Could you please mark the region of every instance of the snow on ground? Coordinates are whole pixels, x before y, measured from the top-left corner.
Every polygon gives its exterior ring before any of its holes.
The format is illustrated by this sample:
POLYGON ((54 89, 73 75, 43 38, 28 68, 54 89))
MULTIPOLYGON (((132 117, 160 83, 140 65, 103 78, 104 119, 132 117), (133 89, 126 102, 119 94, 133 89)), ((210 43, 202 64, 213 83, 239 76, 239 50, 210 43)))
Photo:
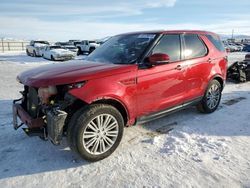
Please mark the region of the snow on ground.
MULTIPOLYGON (((0 172, 0 187, 85 187, 192 187, 250 187, 250 154, 249 150, 250 136, 250 83, 237 84, 227 83, 223 93, 222 101, 217 111, 208 115, 200 114, 193 107, 146 124, 132 127, 125 129, 123 140, 117 150, 108 158, 95 163, 90 163, 81 159, 70 151, 65 139, 61 146, 54 146, 49 142, 45 142, 35 137, 27 137, 21 129, 14 131, 12 125, 11 103, 13 99, 18 98, 18 91, 22 89, 21 85, 16 82, 15 78, 17 74, 29 68, 52 62, 39 58, 28 57, 23 53, 0 54, 0 73, 1 77, 0 92, 0 172)), ((244 53, 231 53, 229 57, 230 62, 237 61, 244 58, 244 53)))

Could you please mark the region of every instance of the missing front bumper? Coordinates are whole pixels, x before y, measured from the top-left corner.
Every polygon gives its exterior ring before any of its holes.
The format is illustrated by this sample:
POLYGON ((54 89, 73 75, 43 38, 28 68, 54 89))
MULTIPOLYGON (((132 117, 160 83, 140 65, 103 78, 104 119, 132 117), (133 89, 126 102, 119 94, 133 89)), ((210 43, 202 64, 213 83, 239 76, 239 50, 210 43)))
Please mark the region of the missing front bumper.
MULTIPOLYGON (((63 129, 67 115, 68 114, 64 111, 60 110, 57 108, 52 108, 46 111, 46 120, 47 122, 45 124, 44 118, 40 117, 36 118, 32 118, 25 110, 22 106, 23 105, 16 103, 22 99, 18 99, 13 101, 13 126, 15 130, 16 130, 24 124, 28 126, 28 129, 30 133, 37 132, 38 129, 45 130, 43 131, 47 133, 44 136, 48 137, 52 142, 54 144, 59 144, 62 138, 63 133, 63 129), (21 121, 20 125, 18 122, 18 117, 21 121)), ((37 134, 32 134, 33 137, 37 134)))

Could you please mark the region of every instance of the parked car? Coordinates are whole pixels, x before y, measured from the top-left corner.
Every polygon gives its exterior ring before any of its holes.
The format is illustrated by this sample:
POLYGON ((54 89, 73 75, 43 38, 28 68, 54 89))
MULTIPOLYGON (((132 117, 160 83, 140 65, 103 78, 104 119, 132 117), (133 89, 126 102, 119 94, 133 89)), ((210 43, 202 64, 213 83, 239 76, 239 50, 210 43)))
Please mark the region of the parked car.
POLYGON ((73 44, 75 42, 81 42, 81 40, 71 39, 73 40, 69 40, 69 43, 73 44))
POLYGON ((86 58, 85 62, 78 61, 74 63, 53 64, 25 71, 17 76, 17 80, 24 85, 23 98, 13 102, 13 122, 15 130, 22 125, 17 124, 17 117, 29 127, 24 129, 28 135, 39 135, 50 140, 55 144, 59 144, 63 135, 67 135, 70 148, 85 159, 91 161, 98 161, 110 155, 118 146, 122 138, 124 126, 128 126, 145 123, 191 105, 196 105, 198 110, 204 113, 213 113, 219 105, 226 77, 227 61, 226 53, 218 35, 211 32, 182 30, 184 31, 177 31, 138 32, 118 35, 113 37, 98 48, 86 58))
POLYGON ((250 53, 249 53, 245 55, 245 57, 244 61, 250 62, 250 53))
POLYGON ((30 44, 26 46, 26 53, 28 56, 32 56, 37 57, 42 56, 42 53, 46 46, 49 45, 49 42, 45 41, 36 41, 32 40, 31 42, 30 40, 30 44))
POLYGON ((229 44, 225 44, 225 46, 226 50, 230 52, 234 52, 238 51, 238 47, 234 46, 236 45, 229 44))
POLYGON ((227 79, 230 81, 239 82, 243 82, 250 81, 250 63, 247 57, 246 57, 244 61, 236 62, 235 62, 228 67, 227 74, 227 79))
POLYGON ((243 51, 250 52, 250 45, 246 45, 243 47, 243 51))
POLYGON ((63 47, 61 48, 67 49, 76 53, 77 53, 78 49, 78 48, 71 43, 69 42, 57 42, 54 44, 63 47))
POLYGON ((237 43, 235 44, 238 50, 238 51, 242 51, 244 47, 244 45, 237 43))
POLYGON ((43 52, 43 55, 42 56, 46 59, 52 60, 54 61, 59 60, 63 61, 72 59, 76 56, 76 52, 73 52, 67 49, 62 48, 61 46, 56 45, 52 45, 50 46, 46 46, 43 52))
POLYGON ((70 43, 75 46, 81 43, 81 40, 69 40, 70 43))
POLYGON ((101 45, 96 42, 96 41, 83 40, 80 44, 76 44, 76 46, 78 49, 78 55, 81 54, 86 53, 90 53, 94 51, 94 50, 100 46, 101 45))
POLYGON ((234 51, 237 52, 243 50, 241 48, 243 47, 236 45, 238 44, 232 43, 228 44, 233 48, 234 48, 234 51))

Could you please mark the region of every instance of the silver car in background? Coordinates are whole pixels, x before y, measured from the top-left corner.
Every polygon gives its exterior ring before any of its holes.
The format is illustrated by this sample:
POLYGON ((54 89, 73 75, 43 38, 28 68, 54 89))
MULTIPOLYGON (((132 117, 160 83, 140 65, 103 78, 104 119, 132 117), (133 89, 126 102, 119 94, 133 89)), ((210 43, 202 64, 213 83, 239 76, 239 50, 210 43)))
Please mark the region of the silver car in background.
POLYGON ((48 59, 54 61, 58 60, 60 61, 64 61, 74 59, 77 53, 78 52, 73 52, 67 49, 62 48, 61 46, 56 45, 52 45, 50 46, 46 46, 46 47, 43 52, 43 58, 48 59))

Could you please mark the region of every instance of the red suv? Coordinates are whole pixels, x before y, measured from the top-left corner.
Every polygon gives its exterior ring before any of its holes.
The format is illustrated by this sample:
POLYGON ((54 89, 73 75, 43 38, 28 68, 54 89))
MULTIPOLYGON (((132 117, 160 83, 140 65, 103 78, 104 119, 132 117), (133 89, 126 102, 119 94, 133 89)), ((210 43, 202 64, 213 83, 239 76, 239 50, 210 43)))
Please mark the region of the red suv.
POLYGON ((215 33, 203 31, 151 31, 147 32, 137 32, 118 35, 111 38, 92 53, 83 61, 48 65, 26 71, 17 76, 17 80, 25 86, 22 92, 22 98, 13 102, 13 122, 15 130, 23 124, 29 126, 23 130, 30 136, 37 135, 44 139, 49 139, 55 144, 59 144, 63 134, 67 136, 70 147, 86 160, 93 161, 100 160, 110 155, 118 146, 122 138, 124 126, 139 124, 161 117, 172 112, 186 107, 190 105, 196 105, 201 112, 210 113, 216 110, 220 102, 222 90, 226 79, 227 59, 226 53, 219 37, 215 33), (20 125, 17 116, 22 121, 20 125))

